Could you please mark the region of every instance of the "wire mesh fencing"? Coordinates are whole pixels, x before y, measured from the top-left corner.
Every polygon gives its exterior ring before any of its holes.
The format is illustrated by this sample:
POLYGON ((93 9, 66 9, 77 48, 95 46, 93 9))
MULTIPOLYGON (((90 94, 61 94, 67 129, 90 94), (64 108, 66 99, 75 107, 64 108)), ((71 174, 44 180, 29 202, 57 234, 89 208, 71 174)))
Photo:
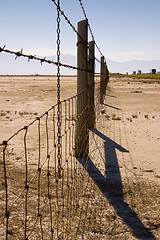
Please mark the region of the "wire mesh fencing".
MULTIPOLYGON (((80 27, 78 32, 60 6, 60 1, 51 0, 56 7, 57 15, 57 61, 25 54, 22 48, 19 52, 6 49, 6 46, 0 48, 0 52, 14 55, 16 59, 20 57, 37 61, 41 64, 45 63, 57 66, 57 103, 29 124, 21 128, 9 138, 0 144, 0 238, 5 240, 16 239, 30 240, 37 239, 45 240, 92 239, 156 239, 150 230, 143 224, 135 211, 136 205, 144 211, 148 210, 143 202, 140 186, 136 185, 137 177, 133 171, 134 167, 132 161, 125 132, 123 142, 121 129, 125 129, 123 124, 115 121, 121 119, 122 115, 116 118, 116 114, 120 114, 121 109, 116 96, 108 95, 107 104, 104 103, 107 86, 109 79, 109 74, 105 59, 96 42, 90 25, 88 21, 86 12, 81 0, 78 0, 85 18, 85 28, 80 27), (77 35, 77 50, 80 45, 79 53, 77 57, 77 66, 73 66, 60 62, 61 32, 61 16, 77 35), (82 91, 78 91, 76 95, 61 101, 61 67, 77 70, 77 90, 79 86, 82 91), (95 60, 100 66, 100 75, 95 75, 95 60), (95 55, 95 45, 101 57, 100 61, 95 55), (93 41, 88 43, 88 28, 93 41), (104 106, 109 107, 105 115, 104 106), (109 106, 109 98, 113 100, 109 106)), ((144 220, 148 221, 148 211, 147 216, 144 220)))
MULTIPOLYGON (((58 141, 57 114, 58 108, 57 104, 53 106, 41 116, 19 130, 7 140, 1 144, 1 151, 0 184, 1 188, 0 193, 1 204, 0 213, 0 235, 1 239, 70 239, 81 238, 86 234, 92 232, 91 228, 96 227, 96 216, 92 212, 94 203, 96 206, 96 200, 95 185, 89 176, 86 170, 89 156, 89 150, 92 143, 86 145, 86 138, 89 138, 89 129, 85 138, 81 139, 83 154, 80 148, 79 156, 75 157, 75 146, 76 140, 82 136, 76 136, 77 123, 88 108, 88 107, 78 115, 77 112, 77 99, 79 98, 79 104, 83 104, 85 91, 79 94, 61 102, 60 103, 61 119, 60 117, 61 127, 61 161, 59 161, 58 150, 58 141)), ((100 83, 96 82, 94 94, 96 100, 100 90, 100 83)), ((97 101, 96 116, 98 122, 98 112, 100 108, 97 101)), ((84 125, 88 124, 88 120, 95 116, 88 116, 84 125)), ((83 125, 79 133, 83 132, 83 127, 86 129, 83 125)))
MULTIPOLYGON (((99 188, 90 177, 87 171, 90 152, 94 148, 91 135, 93 134, 90 129, 96 126, 99 120, 101 105, 105 92, 107 86, 109 73, 104 71, 106 66, 103 58, 103 66, 101 72, 102 77, 94 81, 94 61, 101 63, 95 56, 88 43, 83 39, 84 37, 79 33, 60 7, 60 1, 56 1, 52 0, 57 9, 57 62, 49 60, 31 55, 24 54, 23 49, 19 52, 10 50, 5 47, 0 47, 0 53, 5 53, 14 55, 16 59, 20 57, 38 61, 42 64, 45 63, 57 66, 57 104, 48 109, 45 113, 38 117, 29 124, 23 127, 16 132, 9 138, 0 144, 1 155, 0 162, 0 239, 23 239, 27 240, 32 239, 86 239, 100 231, 104 224, 100 206, 103 206, 103 198, 98 195, 99 188), (60 62, 60 15, 64 17, 67 22, 79 38, 78 44, 85 44, 86 58, 85 60, 86 68, 82 66, 72 66, 60 62), (65 100, 61 101, 60 90, 60 67, 63 67, 76 70, 80 72, 86 72, 86 89, 65 100), (89 68, 89 51, 93 67, 92 72, 89 68)), ((86 26, 90 30, 93 42, 94 36, 90 26, 86 20, 86 26)), ((81 1, 80 2, 81 7, 86 19, 86 14, 81 1)), ((95 42, 94 43, 101 55, 103 55, 95 42)))

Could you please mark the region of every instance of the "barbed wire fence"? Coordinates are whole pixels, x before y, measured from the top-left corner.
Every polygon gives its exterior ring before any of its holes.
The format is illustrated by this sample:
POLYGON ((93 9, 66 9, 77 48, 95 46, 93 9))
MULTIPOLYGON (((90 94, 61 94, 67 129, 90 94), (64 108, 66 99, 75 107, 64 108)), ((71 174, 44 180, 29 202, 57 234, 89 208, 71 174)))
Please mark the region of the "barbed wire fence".
POLYGON ((81 23, 85 23, 86 31, 86 35, 82 34, 84 30, 80 28, 78 32, 60 7, 60 1, 51 0, 55 5, 57 9, 57 62, 37 57, 33 55, 27 55, 23 53, 23 49, 17 52, 7 49, 6 46, 0 48, 0 53, 4 52, 10 54, 15 55, 15 60, 19 57, 27 58, 29 60, 35 60, 41 63, 53 64, 57 66, 57 104, 53 106, 40 116, 35 119, 29 124, 21 128, 10 137, 2 142, 0 145, 2 156, 2 160, 0 168, 0 182, 1 186, 0 195, 1 204, 0 213, 0 235, 1 239, 70 239, 87 239, 101 230, 95 230, 102 225, 103 219, 101 216, 99 208, 99 202, 103 201, 98 192, 98 188, 88 174, 86 170, 90 152, 90 136, 89 129, 93 128, 98 121, 101 107, 109 79, 109 73, 103 56, 98 46, 95 42, 93 33, 87 19, 86 13, 81 1, 79 1, 85 18, 81 23), (77 67, 66 64, 60 62, 60 15, 64 17, 67 22, 76 34, 78 38, 79 58, 79 62, 77 67), (76 95, 62 101, 60 97, 60 67, 63 67, 77 70, 79 90, 76 95), (94 70, 95 60, 101 64, 101 76, 99 81, 94 79, 95 74, 94 70), (94 45, 101 54, 101 60, 96 58, 94 52, 94 45), (92 41, 88 44, 87 35, 87 31, 88 27, 91 33, 92 41), (85 53, 85 60, 81 55, 85 53))

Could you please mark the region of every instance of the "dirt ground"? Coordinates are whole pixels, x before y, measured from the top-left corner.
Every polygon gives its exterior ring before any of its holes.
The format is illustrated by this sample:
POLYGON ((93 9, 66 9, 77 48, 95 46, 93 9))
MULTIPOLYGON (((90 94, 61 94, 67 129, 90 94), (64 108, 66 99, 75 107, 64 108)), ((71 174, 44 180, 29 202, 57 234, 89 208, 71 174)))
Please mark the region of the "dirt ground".
MULTIPOLYGON (((160 239, 159 205, 160 179, 160 166, 159 162, 160 150, 160 82, 156 82, 151 80, 139 80, 127 78, 111 78, 109 83, 104 102, 100 109, 104 109, 103 113, 99 112, 100 117, 93 131, 97 138, 93 137, 99 153, 94 154, 94 148, 90 156, 92 160, 89 167, 92 168, 90 176, 97 184, 101 192, 105 195, 111 206, 117 213, 118 217, 122 219, 121 226, 126 226, 132 230, 134 237, 129 234, 129 230, 125 229, 121 230, 109 229, 110 233, 102 238, 94 237, 89 239, 160 239), (130 214, 130 210, 128 205, 134 207, 134 210, 142 222, 154 235, 150 234, 148 238, 142 236, 138 237, 138 234, 128 219, 125 218, 122 209, 130 214), (118 200, 121 204, 121 208, 116 204, 110 189, 103 189, 98 179, 102 178, 106 176, 108 170, 108 178, 110 182, 110 187, 117 182, 117 190, 114 188, 114 195, 116 191, 119 193, 118 200), (111 169, 111 159, 115 161, 114 169, 111 169), (110 173, 113 177, 114 170, 117 177, 110 178, 110 173), (94 172, 93 166, 96 166, 96 172, 94 172), (107 164, 104 160, 109 159, 107 164), (106 149, 111 144, 111 148, 106 149), (119 186, 120 182, 124 186, 119 186), (121 193, 123 187, 123 197, 121 193), (112 235, 115 230, 115 236, 112 235), (129 202, 127 206, 125 202, 129 202), (126 181, 128 183, 126 188, 126 181)), ((0 142, 6 140, 20 128, 30 123, 33 119, 42 114, 52 106, 56 104, 56 77, 30 76, 26 77, 18 76, 0 76, 0 142)), ((76 77, 61 77, 61 98, 66 99, 76 94, 76 77)))
MULTIPOLYGON (((120 116, 124 123, 128 142, 135 167, 137 167, 137 171, 141 171, 143 174, 153 178, 158 181, 160 177, 160 168, 159 164, 160 148, 160 88, 160 84, 154 83, 150 80, 145 83, 141 81, 128 79, 127 78, 123 80, 119 79, 111 79, 105 99, 106 106, 102 106, 106 111, 105 115, 109 115, 108 113, 110 110, 110 115, 108 120, 111 120, 113 110, 117 110, 116 117, 120 116), (123 120, 122 118, 121 114, 123 114, 123 120)), ((43 113, 52 106, 56 104, 56 81, 55 77, 4 77, 0 76, 0 83, 0 142, 7 139, 17 130, 27 124, 37 116, 43 113)), ((61 100, 66 99, 72 96, 76 95, 76 79, 73 77, 63 77, 62 80, 61 100)))
MULTIPOLYGON (((117 113, 121 111, 123 116, 122 120, 125 126, 126 135, 132 160, 135 166, 136 171, 145 176, 149 178, 153 178, 154 180, 159 181, 160 175, 160 164, 159 160, 160 152, 160 103, 160 82, 155 83, 151 81, 132 80, 127 78, 122 81, 117 79, 111 79, 109 87, 110 93, 116 96, 115 102, 121 110, 118 110, 117 113)), ((106 100, 107 104, 109 104, 109 96, 106 100)))

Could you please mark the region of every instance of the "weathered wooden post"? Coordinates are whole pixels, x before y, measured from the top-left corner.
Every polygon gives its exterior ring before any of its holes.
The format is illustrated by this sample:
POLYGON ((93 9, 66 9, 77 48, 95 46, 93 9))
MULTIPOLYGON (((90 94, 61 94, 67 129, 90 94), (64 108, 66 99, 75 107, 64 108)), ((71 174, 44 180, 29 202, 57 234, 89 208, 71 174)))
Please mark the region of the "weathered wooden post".
POLYGON ((104 101, 104 96, 106 92, 107 86, 109 79, 109 74, 106 62, 104 64, 104 86, 103 99, 104 101))
POLYGON ((95 122, 95 114, 94 97, 94 73, 95 57, 95 43, 94 41, 90 41, 89 44, 89 58, 88 67, 89 71, 88 76, 88 85, 89 89, 88 104, 88 128, 94 128, 95 122))
POLYGON ((87 52, 88 32, 88 20, 85 20, 78 22, 78 33, 77 54, 77 67, 83 70, 77 70, 77 119, 76 126, 75 147, 75 157, 80 158, 86 157, 88 155, 89 147, 88 123, 88 75, 87 71, 88 67, 87 56, 87 52))
POLYGON ((105 64, 105 72, 106 84, 106 88, 107 90, 107 86, 109 81, 109 73, 108 68, 106 62, 105 64))
POLYGON ((105 73, 104 66, 104 56, 102 56, 101 59, 100 75, 100 104, 103 104, 104 90, 104 71, 105 73))
POLYGON ((107 84, 108 84, 110 76, 108 66, 107 67, 107 76, 108 80, 107 84))

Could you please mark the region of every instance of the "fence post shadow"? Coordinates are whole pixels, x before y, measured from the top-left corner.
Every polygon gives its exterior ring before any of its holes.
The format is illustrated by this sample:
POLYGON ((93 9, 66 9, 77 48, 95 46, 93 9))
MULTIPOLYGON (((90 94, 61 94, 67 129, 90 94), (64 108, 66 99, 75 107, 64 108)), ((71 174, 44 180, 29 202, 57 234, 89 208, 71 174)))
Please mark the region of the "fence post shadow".
POLYGON ((103 104, 104 106, 112 108, 117 110, 121 110, 121 109, 108 104, 104 103, 103 104))
POLYGON ((119 168, 118 163, 117 155, 115 150, 117 149, 122 152, 128 152, 128 151, 96 129, 91 130, 99 137, 104 140, 105 162, 105 176, 103 176, 101 172, 97 169, 93 162, 90 158, 82 159, 77 159, 86 169, 89 175, 94 181, 104 196, 106 197, 110 204, 115 210, 118 215, 124 222, 128 226, 132 233, 137 239, 146 240, 156 240, 155 236, 145 226, 138 217, 137 213, 125 202, 123 194, 123 189, 121 176, 119 168))

